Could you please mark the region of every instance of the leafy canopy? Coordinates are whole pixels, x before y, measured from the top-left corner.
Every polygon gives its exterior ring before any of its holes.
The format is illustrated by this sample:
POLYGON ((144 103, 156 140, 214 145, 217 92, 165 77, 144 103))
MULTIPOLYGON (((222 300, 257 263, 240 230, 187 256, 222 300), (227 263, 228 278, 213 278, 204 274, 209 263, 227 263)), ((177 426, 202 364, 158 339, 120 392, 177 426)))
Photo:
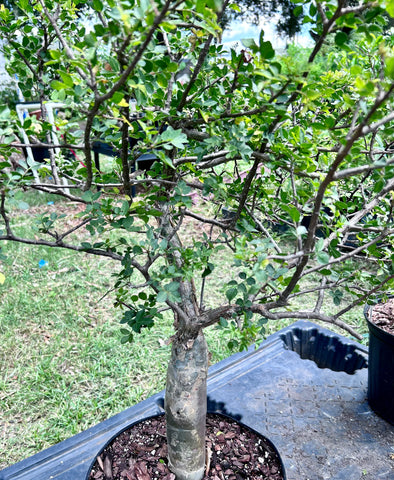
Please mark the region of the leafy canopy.
POLYGON ((245 344, 258 334, 266 319, 293 318, 317 319, 345 326, 340 317, 372 293, 393 286, 393 134, 394 42, 386 27, 387 14, 394 16, 394 2, 293 1, 317 43, 309 51, 292 48, 287 55, 278 56, 262 31, 259 39, 244 39, 242 48, 227 49, 220 43, 222 22, 228 2, 191 0, 128 1, 96 0, 82 3, 20 0, 17 13, 3 6, 0 10, 0 33, 8 60, 8 71, 19 78, 19 87, 26 100, 41 103, 41 118, 25 117, 22 122, 8 107, 1 107, 0 120, 2 138, 0 172, 2 229, 0 239, 72 249, 113 258, 122 266, 113 282, 122 316, 124 342, 132 339, 134 334, 152 326, 165 308, 173 310, 178 338, 186 342, 202 328, 218 323, 236 322, 244 332, 245 344), (63 229, 60 215, 39 218, 39 235, 19 239, 10 211, 18 192, 30 189, 54 193, 85 205, 76 228, 63 229), (23 127, 34 152, 38 146, 49 148, 45 164, 29 158, 13 169, 8 157, 24 144, 19 130, 23 127), (93 153, 99 139, 113 156, 104 169, 95 164, 93 153), (56 131, 60 144, 54 148, 53 129, 45 104, 50 101, 62 104, 56 117, 56 131), (232 260, 232 277, 224 280, 216 264, 219 255, 232 260), (205 303, 206 290, 220 282, 215 302, 205 303), (304 298, 315 298, 312 308, 301 307, 304 298), (87 231, 91 238, 74 239, 75 232, 87 231), (156 160, 144 165, 143 158, 156 160))

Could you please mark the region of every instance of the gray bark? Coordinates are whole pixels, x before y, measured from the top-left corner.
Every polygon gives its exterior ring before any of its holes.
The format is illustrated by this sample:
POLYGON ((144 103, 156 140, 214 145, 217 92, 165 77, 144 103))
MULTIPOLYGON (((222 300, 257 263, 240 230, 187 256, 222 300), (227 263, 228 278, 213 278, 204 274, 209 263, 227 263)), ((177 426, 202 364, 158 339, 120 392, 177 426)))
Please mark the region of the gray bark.
POLYGON ((207 405, 207 395, 206 386, 208 363, 208 351, 204 335, 201 331, 196 338, 187 342, 173 341, 172 353, 168 369, 165 403, 167 426, 168 455, 169 467, 176 476, 177 480, 201 480, 204 474, 205 466, 205 429, 207 405))

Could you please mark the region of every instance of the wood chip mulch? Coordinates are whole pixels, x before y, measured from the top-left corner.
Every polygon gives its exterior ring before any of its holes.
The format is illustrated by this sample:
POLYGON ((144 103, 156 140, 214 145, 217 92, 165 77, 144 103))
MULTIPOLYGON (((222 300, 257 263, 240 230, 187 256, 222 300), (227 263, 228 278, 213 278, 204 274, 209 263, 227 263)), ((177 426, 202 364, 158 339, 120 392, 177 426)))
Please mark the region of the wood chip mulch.
MULTIPOLYGON (((207 421, 207 436, 206 440, 207 456, 206 474, 202 480, 283 480, 283 474, 280 460, 272 445, 259 435, 231 419, 218 415, 208 414, 207 421)), ((99 456, 90 473, 89 480, 175 480, 175 475, 169 471, 167 464, 167 447, 165 433, 165 416, 160 416, 145 420, 119 435, 99 456)))
POLYGON ((389 298, 386 302, 377 304, 373 306, 371 320, 375 325, 384 330, 390 334, 394 335, 394 298, 389 298))

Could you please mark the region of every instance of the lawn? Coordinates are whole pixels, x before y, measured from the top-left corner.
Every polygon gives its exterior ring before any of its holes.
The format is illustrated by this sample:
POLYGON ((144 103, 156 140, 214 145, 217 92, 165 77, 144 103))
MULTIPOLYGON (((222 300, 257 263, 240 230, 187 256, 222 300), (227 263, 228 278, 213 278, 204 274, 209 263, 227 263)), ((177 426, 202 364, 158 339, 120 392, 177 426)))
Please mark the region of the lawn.
MULTIPOLYGON (((149 331, 136 336, 133 344, 121 344, 120 324, 121 312, 113 306, 114 296, 111 290, 113 277, 120 265, 112 260, 69 251, 2 242, 2 252, 6 257, 0 264, 5 280, 0 289, 0 469, 10 465, 88 428, 163 389, 165 384, 166 366, 170 351, 169 339, 173 332, 171 316, 167 315, 149 331)), ((36 216, 59 209, 66 214, 64 223, 71 225, 80 209, 76 204, 38 194, 33 197, 17 197, 12 215, 20 236, 27 235, 34 226, 36 216)), ((232 354, 241 335, 231 325, 228 329, 209 328, 206 334, 213 364, 232 354), (233 347, 229 348, 228 341, 233 340, 233 347)), ((223 280, 234 274, 227 257, 218 255, 216 260, 221 276, 214 285, 207 285, 208 303, 214 304, 215 296, 219 294, 223 280)), ((361 309, 349 313, 346 319, 364 333, 361 309)), ((291 322, 269 323, 266 328, 267 335, 291 322)))

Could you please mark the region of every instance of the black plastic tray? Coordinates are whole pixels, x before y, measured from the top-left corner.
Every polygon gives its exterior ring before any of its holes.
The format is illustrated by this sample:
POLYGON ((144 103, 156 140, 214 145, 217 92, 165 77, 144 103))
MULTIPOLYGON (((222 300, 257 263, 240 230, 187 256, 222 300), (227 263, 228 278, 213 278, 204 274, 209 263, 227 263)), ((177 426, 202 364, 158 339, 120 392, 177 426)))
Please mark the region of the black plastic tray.
MULTIPOLYGON (((394 480, 394 428, 371 411, 366 399, 367 385, 367 349, 359 344, 309 322, 300 321, 272 335, 257 349, 251 348, 246 352, 239 353, 211 367, 208 383, 208 409, 233 416, 269 438, 276 446, 284 462, 288 480, 394 480)), ((83 480, 94 456, 112 436, 128 424, 141 418, 162 412, 164 394, 161 392, 94 427, 1 471, 0 480, 83 480)))

